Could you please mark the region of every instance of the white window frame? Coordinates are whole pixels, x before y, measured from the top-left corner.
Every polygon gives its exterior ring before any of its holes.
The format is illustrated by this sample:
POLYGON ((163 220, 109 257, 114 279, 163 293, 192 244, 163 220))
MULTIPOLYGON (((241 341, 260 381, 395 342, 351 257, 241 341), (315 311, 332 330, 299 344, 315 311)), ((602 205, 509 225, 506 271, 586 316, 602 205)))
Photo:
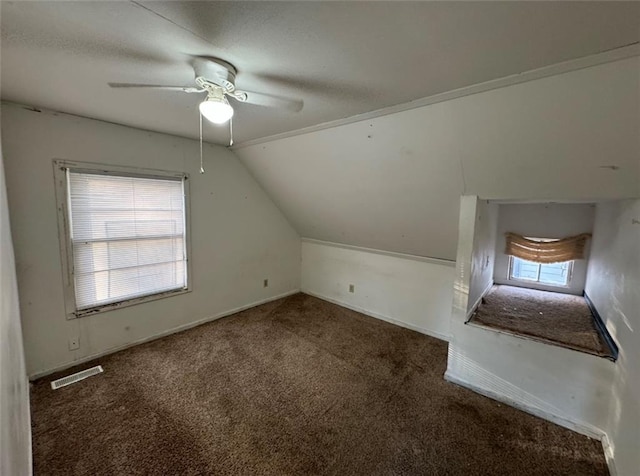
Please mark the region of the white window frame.
POLYGON ((551 287, 556 288, 570 288, 573 273, 574 261, 576 260, 568 260, 569 265, 567 271, 567 280, 566 284, 562 285, 558 284, 553 284, 539 281, 539 272, 538 275, 538 280, 534 280, 530 279, 513 277, 514 256, 509 255, 509 261, 507 278, 509 281, 513 281, 523 283, 528 283, 533 284, 539 286, 551 287))
POLYGON ((110 165, 54 159, 53 162, 59 238, 63 279, 65 310, 67 319, 73 319, 134 305, 191 292, 192 281, 190 231, 190 204, 189 175, 183 172, 110 165), (74 273, 74 257, 70 226, 70 198, 67 180, 67 169, 75 172, 125 177, 152 178, 157 179, 178 178, 183 182, 184 196, 185 234, 187 287, 133 298, 80 310, 76 306, 74 273))

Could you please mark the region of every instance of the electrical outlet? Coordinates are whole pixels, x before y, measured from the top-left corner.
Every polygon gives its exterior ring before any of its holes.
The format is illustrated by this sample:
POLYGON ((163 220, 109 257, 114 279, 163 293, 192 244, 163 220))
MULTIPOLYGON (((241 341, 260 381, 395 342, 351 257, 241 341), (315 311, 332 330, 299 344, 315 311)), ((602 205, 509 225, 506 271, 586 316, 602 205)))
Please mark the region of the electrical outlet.
POLYGON ((350 293, 354 293, 355 291, 355 286, 353 284, 349 284, 349 291, 350 293))
POLYGON ((75 338, 70 338, 68 342, 68 347, 70 352, 71 351, 79 349, 79 339, 75 338))
POLYGON ((266 287, 264 288, 268 287, 268 279, 264 279, 263 282, 263 287, 266 287))

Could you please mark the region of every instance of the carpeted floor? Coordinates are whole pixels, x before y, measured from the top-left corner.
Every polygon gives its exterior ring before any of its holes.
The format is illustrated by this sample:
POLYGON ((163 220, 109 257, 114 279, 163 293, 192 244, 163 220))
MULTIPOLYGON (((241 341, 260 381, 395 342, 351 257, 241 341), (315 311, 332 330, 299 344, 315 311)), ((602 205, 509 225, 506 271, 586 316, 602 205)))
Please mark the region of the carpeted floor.
POLYGON ((168 337, 114 354, 86 365, 36 382, 32 390, 33 443, 35 475, 274 475, 607 475, 607 469, 600 443, 442 380, 447 358, 447 343, 365 316, 301 293, 168 337), (105 373, 52 392, 49 380, 99 363, 105 368, 105 373))
POLYGON ((535 338, 546 342, 605 357, 612 358, 612 352, 595 325, 594 318, 584 298, 585 297, 504 285, 494 285, 491 291, 487 294, 470 320, 471 322, 535 338))

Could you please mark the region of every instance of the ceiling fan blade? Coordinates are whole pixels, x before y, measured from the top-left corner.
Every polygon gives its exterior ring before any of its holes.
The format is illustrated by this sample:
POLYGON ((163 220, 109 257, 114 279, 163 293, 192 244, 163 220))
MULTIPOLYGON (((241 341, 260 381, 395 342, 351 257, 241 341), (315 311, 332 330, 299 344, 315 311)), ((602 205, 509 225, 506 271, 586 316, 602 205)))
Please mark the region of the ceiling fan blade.
POLYGON ((236 90, 235 92, 239 97, 234 98, 241 102, 268 107, 274 107, 288 110, 294 112, 298 112, 303 108, 304 102, 299 99, 286 98, 278 96, 242 90, 243 91, 236 90), (246 95, 246 99, 243 100, 241 97, 246 95))
POLYGON ((175 86, 155 85, 146 84, 126 83, 119 83, 109 82, 108 85, 112 88, 142 88, 159 89, 175 91, 179 91, 189 93, 197 93, 204 92, 205 90, 194 87, 175 86))

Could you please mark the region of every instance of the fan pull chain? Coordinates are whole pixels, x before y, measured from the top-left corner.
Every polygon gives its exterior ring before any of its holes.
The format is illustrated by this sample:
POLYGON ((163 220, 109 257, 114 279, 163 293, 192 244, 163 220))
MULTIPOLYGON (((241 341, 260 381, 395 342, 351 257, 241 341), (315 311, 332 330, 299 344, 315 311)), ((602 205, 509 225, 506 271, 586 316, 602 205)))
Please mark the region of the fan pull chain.
POLYGON ((200 158, 200 173, 204 175, 205 171, 203 165, 203 138, 202 119, 202 115, 203 114, 199 113, 199 136, 200 158))
POLYGON ((231 117, 229 121, 230 127, 230 139, 229 146, 230 148, 233 144, 233 117, 231 117))

